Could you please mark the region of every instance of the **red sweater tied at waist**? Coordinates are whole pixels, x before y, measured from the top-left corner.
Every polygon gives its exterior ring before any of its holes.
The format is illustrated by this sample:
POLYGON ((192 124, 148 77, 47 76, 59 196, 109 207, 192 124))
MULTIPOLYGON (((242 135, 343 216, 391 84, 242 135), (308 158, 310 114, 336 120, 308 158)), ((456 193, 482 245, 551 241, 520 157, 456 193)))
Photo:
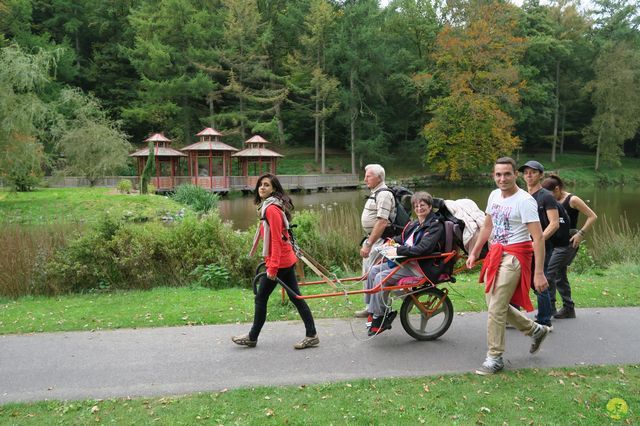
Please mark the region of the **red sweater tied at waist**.
POLYGON ((510 302, 522 307, 528 312, 533 311, 533 306, 529 296, 532 274, 533 245, 531 241, 524 242, 507 245, 497 244, 492 244, 486 257, 485 258, 481 269, 479 283, 485 282, 485 293, 490 292, 493 285, 502 261, 502 255, 505 252, 514 256, 518 259, 521 267, 521 277, 519 285, 514 292, 510 302))

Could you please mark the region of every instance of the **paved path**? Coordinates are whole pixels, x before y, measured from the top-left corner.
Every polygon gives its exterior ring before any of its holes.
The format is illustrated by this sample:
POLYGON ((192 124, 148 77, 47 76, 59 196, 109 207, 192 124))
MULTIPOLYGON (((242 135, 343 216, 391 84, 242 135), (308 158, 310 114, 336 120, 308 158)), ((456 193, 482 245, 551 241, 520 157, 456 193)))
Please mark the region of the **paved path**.
MULTIPOLYGON (((296 352, 291 346, 304 335, 301 321, 266 323, 258 347, 253 349, 234 346, 229 336, 247 332, 247 324, 85 332, 71 332, 0 336, 0 403, 54 399, 62 400, 179 394, 250 386, 318 383, 369 377, 414 376, 473 371, 483 361, 485 350, 485 329, 486 313, 457 314, 449 331, 437 341, 420 343, 407 335, 397 319, 393 329, 367 342, 362 320, 317 320, 321 341, 320 347, 296 352)), ((640 308, 580 309, 576 320, 556 320, 554 332, 546 339, 538 355, 528 354, 530 339, 515 330, 507 330, 506 368, 553 367, 593 364, 640 364, 640 308)))

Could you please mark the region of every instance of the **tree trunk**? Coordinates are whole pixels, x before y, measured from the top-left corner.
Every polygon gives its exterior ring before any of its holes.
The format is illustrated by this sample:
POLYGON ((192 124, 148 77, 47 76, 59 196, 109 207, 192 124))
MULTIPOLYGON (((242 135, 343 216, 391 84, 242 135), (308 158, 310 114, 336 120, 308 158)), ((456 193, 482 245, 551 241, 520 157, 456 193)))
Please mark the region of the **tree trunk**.
POLYGON ((556 87, 554 111, 554 123, 553 138, 551 158, 551 162, 555 164, 556 158, 556 152, 557 142, 559 114, 559 83, 560 65, 560 61, 556 61, 556 87))
POLYGON ((319 108, 320 103, 319 98, 319 88, 316 84, 316 91, 315 114, 315 124, 314 143, 315 141, 314 150, 314 160, 317 165, 319 158, 319 143, 320 123, 319 108))
POLYGON ((351 173, 356 175, 355 160, 355 125, 357 117, 357 108, 355 108, 353 96, 354 92, 354 83, 353 70, 350 74, 350 81, 351 103, 350 130, 351 154, 351 173))
MULTIPOLYGON (((325 120, 323 117, 321 127, 321 174, 325 175, 325 120)), ((325 108, 323 101, 323 109, 322 107, 323 113, 325 108)))
POLYGON ((566 105, 563 104, 562 109, 563 110, 562 115, 561 135, 560 140, 560 153, 564 155, 564 142, 565 132, 566 112, 566 105))
POLYGON ((601 126, 598 135, 598 137, 596 151, 595 171, 598 171, 599 169, 600 152, 601 148, 602 130, 603 132, 602 124, 601 126))
POLYGON ((208 101, 209 106, 210 120, 211 126, 214 130, 216 127, 214 113, 213 96, 209 96, 208 101))
POLYGON ((281 102, 277 102, 274 107, 275 107, 275 114, 277 123, 278 133, 278 137, 280 145, 285 145, 286 141, 285 140, 284 130, 284 126, 282 118, 281 107, 281 102))

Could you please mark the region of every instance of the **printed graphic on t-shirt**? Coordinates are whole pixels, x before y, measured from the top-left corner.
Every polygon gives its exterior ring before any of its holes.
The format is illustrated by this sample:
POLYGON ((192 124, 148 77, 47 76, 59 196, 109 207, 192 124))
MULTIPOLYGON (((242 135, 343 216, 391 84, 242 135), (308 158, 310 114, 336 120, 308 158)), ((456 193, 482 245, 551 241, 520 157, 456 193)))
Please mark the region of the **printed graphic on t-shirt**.
POLYGON ((504 206, 496 203, 493 203, 490 209, 490 214, 492 218, 493 226, 493 233, 492 238, 493 242, 505 245, 508 243, 511 232, 511 228, 509 220, 510 214, 511 216, 512 207, 508 206, 504 206))

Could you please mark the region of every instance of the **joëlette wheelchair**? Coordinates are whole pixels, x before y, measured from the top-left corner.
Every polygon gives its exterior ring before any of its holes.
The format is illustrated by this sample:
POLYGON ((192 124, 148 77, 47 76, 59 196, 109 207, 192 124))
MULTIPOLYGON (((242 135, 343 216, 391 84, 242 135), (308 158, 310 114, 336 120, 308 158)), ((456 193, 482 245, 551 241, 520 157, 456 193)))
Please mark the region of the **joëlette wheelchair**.
MULTIPOLYGON (((297 245, 290 230, 290 239, 296 256, 322 279, 314 281, 300 280, 299 287, 326 284, 336 290, 328 293, 302 295, 295 294, 283 281, 275 278, 282 287, 283 302, 285 291, 293 297, 300 299, 312 299, 377 293, 381 291, 389 292, 395 297, 403 300, 399 313, 401 323, 405 331, 412 337, 420 341, 434 340, 446 333, 452 323, 454 312, 453 305, 448 295, 449 291, 446 285, 456 283, 455 275, 467 267, 463 265, 456 268, 457 261, 467 256, 462 243, 464 223, 447 211, 443 200, 434 198, 434 207, 444 218, 445 234, 444 251, 419 258, 407 258, 397 263, 388 276, 372 289, 345 290, 345 283, 356 283, 366 281, 368 272, 360 276, 344 278, 338 278, 315 260, 297 245), (437 279, 431 279, 423 273, 419 276, 402 278, 395 284, 386 284, 400 268, 410 262, 429 258, 440 267, 437 279)), ((260 280, 266 273, 262 262, 257 268, 253 283, 253 290, 255 295, 260 280)), ((384 263, 388 260, 383 258, 384 263)))

